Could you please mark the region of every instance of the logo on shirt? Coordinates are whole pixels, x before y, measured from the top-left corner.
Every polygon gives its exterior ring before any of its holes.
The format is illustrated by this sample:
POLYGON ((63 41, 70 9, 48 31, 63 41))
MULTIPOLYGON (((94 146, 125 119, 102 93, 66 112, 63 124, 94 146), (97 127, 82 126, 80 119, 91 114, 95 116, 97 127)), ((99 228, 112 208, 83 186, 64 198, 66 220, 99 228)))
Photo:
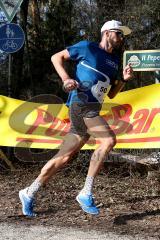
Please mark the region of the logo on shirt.
POLYGON ((105 78, 105 81, 102 81, 98 80, 98 82, 91 87, 91 92, 94 97, 101 103, 103 103, 104 98, 107 94, 110 88, 110 79, 107 75, 100 71, 90 66, 82 61, 81 64, 86 67, 100 74, 101 75, 105 78))
POLYGON ((106 80, 108 82, 110 82, 110 79, 107 75, 100 71, 96 69, 85 63, 84 62, 83 60, 81 63, 80 61, 80 64, 98 73, 103 76, 106 80))
POLYGON ((114 69, 118 70, 118 64, 117 64, 114 62, 108 59, 106 59, 106 64, 107 64, 111 67, 116 68, 114 69))

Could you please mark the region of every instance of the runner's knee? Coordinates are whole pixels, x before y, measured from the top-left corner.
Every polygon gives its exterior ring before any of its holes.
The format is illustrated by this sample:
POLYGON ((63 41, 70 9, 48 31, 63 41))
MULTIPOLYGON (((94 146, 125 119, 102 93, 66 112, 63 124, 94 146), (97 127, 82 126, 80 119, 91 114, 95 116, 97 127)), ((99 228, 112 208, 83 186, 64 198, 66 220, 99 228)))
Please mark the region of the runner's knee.
POLYGON ((106 138, 104 138, 101 142, 101 147, 107 150, 110 149, 111 149, 115 146, 116 142, 116 137, 114 136, 106 138))

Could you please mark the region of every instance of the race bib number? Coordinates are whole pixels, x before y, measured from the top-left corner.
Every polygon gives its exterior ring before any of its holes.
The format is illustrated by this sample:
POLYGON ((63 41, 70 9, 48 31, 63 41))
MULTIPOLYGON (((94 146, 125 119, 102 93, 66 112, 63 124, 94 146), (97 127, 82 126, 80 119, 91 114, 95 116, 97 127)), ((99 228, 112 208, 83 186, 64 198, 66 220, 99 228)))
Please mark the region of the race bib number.
POLYGON ((108 93, 110 89, 111 85, 110 86, 108 81, 102 82, 104 81, 98 81, 98 83, 92 86, 91 91, 94 97, 101 103, 103 103, 105 97, 108 93))

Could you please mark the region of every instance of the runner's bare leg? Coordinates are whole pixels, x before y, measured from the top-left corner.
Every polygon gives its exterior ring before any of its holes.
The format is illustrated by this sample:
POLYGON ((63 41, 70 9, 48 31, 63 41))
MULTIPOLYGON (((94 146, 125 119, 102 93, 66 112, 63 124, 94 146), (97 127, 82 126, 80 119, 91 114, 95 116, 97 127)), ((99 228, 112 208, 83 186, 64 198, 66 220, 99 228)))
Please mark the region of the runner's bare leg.
POLYGON ((40 174, 37 178, 37 180, 41 182, 41 184, 48 182, 48 181, 60 168, 66 164, 67 164, 74 154, 80 150, 86 142, 87 142, 88 138, 71 133, 68 133, 66 136, 64 141, 60 147, 60 149, 58 153, 50 160, 48 161, 42 169, 40 174))
POLYGON ((98 117, 90 118, 84 118, 85 123, 88 129, 90 134, 97 140, 100 141, 100 145, 98 147, 93 153, 91 157, 90 163, 88 171, 88 176, 90 176, 94 177, 98 174, 105 159, 110 150, 113 148, 116 143, 116 138, 114 133, 106 122, 101 116, 96 116, 98 117))

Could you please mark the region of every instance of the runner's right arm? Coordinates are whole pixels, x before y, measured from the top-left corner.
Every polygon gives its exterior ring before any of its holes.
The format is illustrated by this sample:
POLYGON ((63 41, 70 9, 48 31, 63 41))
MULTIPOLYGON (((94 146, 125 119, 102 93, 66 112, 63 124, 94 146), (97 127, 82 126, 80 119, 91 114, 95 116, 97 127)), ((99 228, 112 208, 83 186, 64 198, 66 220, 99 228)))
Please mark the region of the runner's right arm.
POLYGON ((70 58, 70 57, 69 53, 67 49, 66 49, 64 50, 63 50, 55 54, 51 57, 51 61, 53 64, 58 74, 62 80, 63 84, 64 87, 66 91, 70 91, 76 88, 77 88, 77 82, 69 76, 69 75, 65 69, 64 65, 64 61, 69 60, 70 58))

